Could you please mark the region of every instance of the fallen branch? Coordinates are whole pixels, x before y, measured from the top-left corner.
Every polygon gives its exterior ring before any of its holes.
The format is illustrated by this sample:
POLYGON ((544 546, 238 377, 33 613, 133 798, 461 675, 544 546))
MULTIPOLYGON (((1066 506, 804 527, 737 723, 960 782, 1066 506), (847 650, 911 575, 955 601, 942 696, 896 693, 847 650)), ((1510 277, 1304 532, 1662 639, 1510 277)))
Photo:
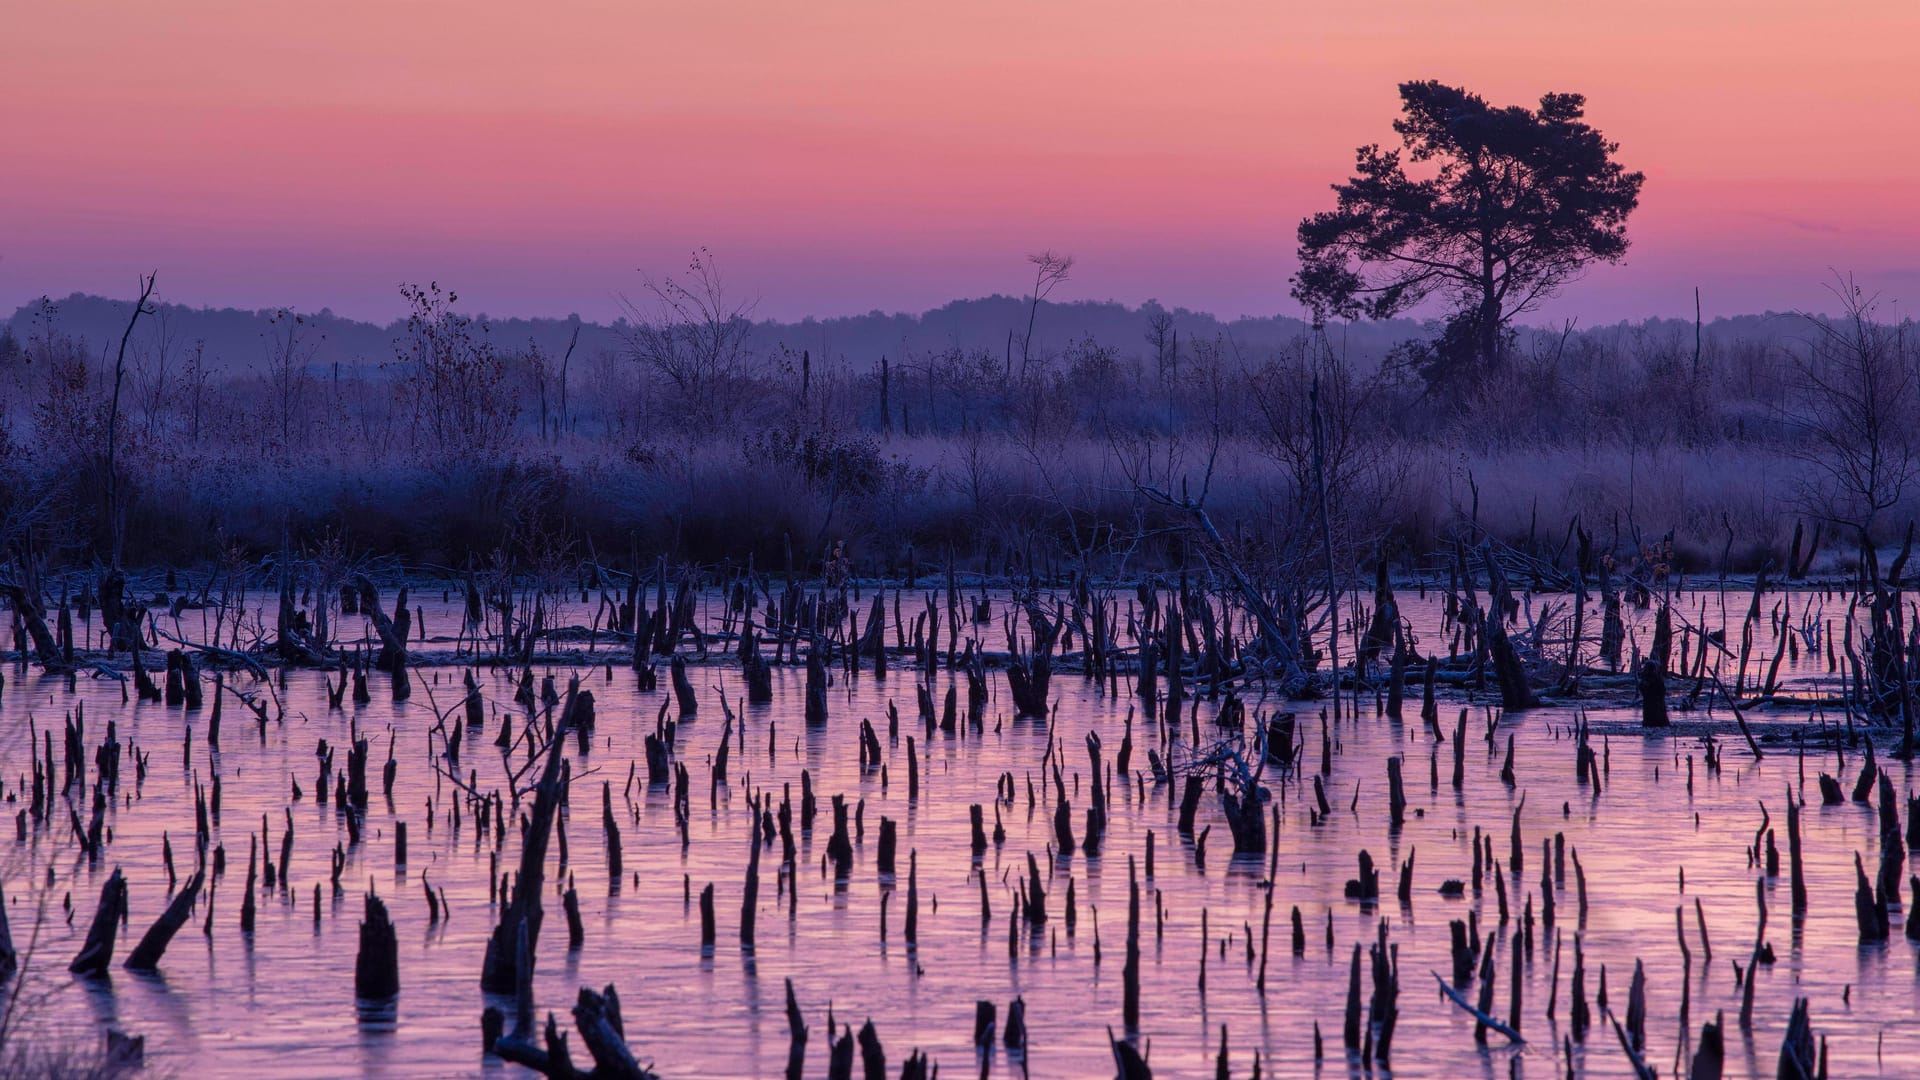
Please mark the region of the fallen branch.
POLYGON ((1436 971, 1432 972, 1442 992, 1457 1005, 1487 1027, 1505 1036, 1514 1044, 1524 1045, 1526 1041, 1520 1033, 1471 1004, 1436 971))

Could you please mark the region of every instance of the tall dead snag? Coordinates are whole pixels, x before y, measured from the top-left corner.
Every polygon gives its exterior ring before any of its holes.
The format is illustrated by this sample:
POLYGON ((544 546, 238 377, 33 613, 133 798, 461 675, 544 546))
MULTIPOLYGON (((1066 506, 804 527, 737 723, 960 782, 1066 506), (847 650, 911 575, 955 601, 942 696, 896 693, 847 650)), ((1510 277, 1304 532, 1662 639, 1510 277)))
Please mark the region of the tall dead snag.
POLYGON ((127 905, 127 887, 120 870, 116 868, 102 889, 98 906, 81 950, 69 965, 70 972, 85 975, 99 975, 104 973, 110 963, 118 926, 125 917, 127 905))
POLYGON ((1360 944, 1355 943, 1352 952, 1343 1024, 1343 1043, 1349 1052, 1361 1057, 1363 1062, 1367 1059, 1362 1055, 1364 1030, 1362 1022, 1361 991, 1362 952, 1360 944))
POLYGON ((611 807, 610 783, 603 781, 603 828, 607 853, 610 893, 618 893, 623 875, 623 864, 620 831, 611 807))
POLYGON ((513 993, 516 987, 519 975, 516 945, 523 922, 527 928, 528 949, 527 962, 531 962, 543 915, 540 898, 544 882, 545 859, 560 798, 561 750, 579 709, 591 707, 591 692, 580 690, 577 676, 571 680, 560 718, 548 743, 541 778, 536 786, 533 810, 523 840, 520 868, 514 883, 512 899, 506 906, 487 946, 481 979, 482 989, 492 993, 513 993))
POLYGON ((1789 851, 1791 912, 1795 921, 1805 917, 1807 906, 1807 894, 1802 859, 1802 842, 1798 801, 1790 784, 1787 790, 1787 827, 1789 851))
POLYGON ((1406 801, 1403 778, 1403 758, 1397 755, 1387 759, 1387 768, 1389 784, 1389 819, 1390 829, 1397 831, 1404 825, 1406 801))
POLYGON ((140 277, 140 292, 120 341, 114 368, 114 376, 108 416, 105 460, 107 517, 112 538, 112 562, 117 574, 125 532, 125 504, 116 458, 120 431, 120 401, 126 368, 125 359, 130 338, 142 315, 155 313, 156 309, 149 304, 157 279, 157 272, 140 277))
MULTIPOLYGON (((761 842, 757 829, 750 834, 750 852, 743 894, 740 930, 740 938, 743 950, 750 952, 755 948, 755 918, 757 910, 761 842)), ((753 804, 757 821, 763 812, 763 804, 756 800, 753 804)))
POLYGON ((909 950, 917 950, 919 897, 917 873, 917 849, 910 849, 910 860, 907 893, 905 939, 909 950))
POLYGON ((1128 922, 1123 969, 1123 1021, 1126 1030, 1131 1033, 1139 1031, 1140 889, 1134 857, 1129 853, 1129 885, 1128 922))

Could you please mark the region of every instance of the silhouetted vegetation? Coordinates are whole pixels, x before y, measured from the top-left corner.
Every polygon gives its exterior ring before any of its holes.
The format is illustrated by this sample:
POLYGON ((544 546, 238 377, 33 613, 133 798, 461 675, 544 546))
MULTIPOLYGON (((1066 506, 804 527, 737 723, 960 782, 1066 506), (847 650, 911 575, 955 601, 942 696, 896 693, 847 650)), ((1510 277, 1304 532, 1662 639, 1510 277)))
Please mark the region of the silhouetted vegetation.
POLYGON ((1492 106, 1476 94, 1429 80, 1401 84, 1403 117, 1393 123, 1404 150, 1368 145, 1357 150, 1356 176, 1336 186, 1337 209, 1312 215, 1299 227, 1300 263, 1292 292, 1319 316, 1390 318, 1439 295, 1454 307, 1437 339, 1404 354, 1427 384, 1450 393, 1464 392, 1498 372, 1512 344, 1507 327, 1595 261, 1616 262, 1627 252, 1626 219, 1636 206, 1644 177, 1612 160, 1618 148, 1585 122, 1583 95, 1546 94, 1537 109, 1492 106))
POLYGON ((1183 558, 1168 512, 1140 489, 1206 488, 1212 518, 1256 551, 1317 502, 1311 420, 1318 387, 1329 514, 1343 565, 1361 561, 1388 535, 1411 551, 1431 550, 1459 530, 1542 544, 1576 515, 1622 558, 1671 529, 1681 567, 1750 569, 1782 557, 1797 522, 1857 520, 1884 540, 1910 516, 1912 391, 1914 356, 1912 341, 1863 293, 1845 320, 1788 317, 1509 331, 1500 375, 1439 398, 1401 359, 1424 350, 1468 349, 1458 325, 1221 323, 1188 312, 1007 300, 972 304, 976 330, 944 347, 914 340, 898 316, 798 325, 754 323, 719 290, 686 315, 670 305, 609 330, 575 322, 503 322, 455 312, 451 293, 410 288, 412 315, 384 331, 324 315, 203 313, 161 304, 134 325, 117 416, 112 409, 114 342, 99 339, 129 308, 81 298, 26 308, 9 323, 18 346, 1 365, 0 492, 10 536, 71 561, 111 558, 107 446, 118 443, 128 561, 187 561, 258 555, 290 541, 438 563, 525 562, 549 550, 659 551, 694 560, 820 561, 839 539, 862 575, 951 550, 999 569, 1052 559, 1152 567, 1183 558), (878 356, 839 352, 834 340, 871 341, 875 325, 908 347, 878 356), (211 355, 199 337, 236 339, 235 322, 253 330, 253 355, 211 355), (1872 422, 1879 454, 1867 467, 1847 457, 1856 420, 1872 422), (1868 494, 1833 479, 1868 467, 1868 494), (1062 336, 1023 338, 1030 322, 1062 336))

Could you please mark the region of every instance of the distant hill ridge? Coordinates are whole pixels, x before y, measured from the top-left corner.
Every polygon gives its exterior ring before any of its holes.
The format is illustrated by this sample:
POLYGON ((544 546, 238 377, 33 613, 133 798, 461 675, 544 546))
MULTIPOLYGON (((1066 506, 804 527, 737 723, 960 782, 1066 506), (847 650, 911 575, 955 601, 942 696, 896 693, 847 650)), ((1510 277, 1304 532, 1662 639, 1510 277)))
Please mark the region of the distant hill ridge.
MULTIPOLYGON (((917 314, 880 312, 787 322, 756 321, 751 343, 763 353, 786 349, 842 359, 861 370, 885 356, 895 361, 955 347, 1000 355, 1017 344, 1027 325, 1028 300, 997 295, 956 301, 917 314)), ((1182 308, 1164 309, 1152 301, 1135 307, 1112 301, 1041 302, 1033 351, 1057 350, 1086 337, 1130 355, 1145 355, 1149 316, 1166 310, 1182 343, 1219 338, 1242 350, 1265 350, 1292 342, 1311 329, 1305 321, 1289 316, 1223 318, 1182 308)), ((242 369, 262 359, 273 309, 252 310, 161 304, 158 317, 142 320, 139 336, 147 340, 164 331, 178 348, 203 341, 212 367, 242 369)), ((495 347, 513 352, 533 343, 554 354, 564 350, 576 324, 580 329, 578 357, 622 348, 621 323, 605 324, 578 319, 498 317, 485 315, 495 347)), ((399 318, 384 325, 295 308, 312 320, 324 339, 318 345, 313 366, 381 364, 394 359, 394 341, 405 325, 399 318)), ((95 354, 116 344, 125 326, 132 301, 77 293, 52 301, 54 331, 83 340, 95 354)), ((1328 331, 1331 344, 1357 358, 1377 357, 1396 341, 1431 335, 1433 327, 1415 320, 1334 324, 1328 331)), ((1771 313, 1718 318, 1703 327, 1713 341, 1781 337, 1785 320, 1771 313)), ((1691 321, 1652 318, 1643 322, 1581 328, 1582 333, 1693 333, 1691 321)), ((4 322, 23 344, 42 330, 41 302, 22 305, 4 322)), ((1539 328, 1531 332, 1559 334, 1560 328, 1539 328)))

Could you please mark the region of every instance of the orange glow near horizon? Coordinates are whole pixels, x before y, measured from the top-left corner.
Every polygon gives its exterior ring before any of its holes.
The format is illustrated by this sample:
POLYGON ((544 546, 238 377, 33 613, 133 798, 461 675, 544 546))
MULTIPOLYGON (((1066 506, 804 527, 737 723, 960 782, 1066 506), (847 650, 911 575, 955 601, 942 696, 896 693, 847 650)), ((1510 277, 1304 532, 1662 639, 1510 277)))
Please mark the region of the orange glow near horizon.
POLYGON ((1567 4, 1417 0, 1338 6, 1261 2, 849 3, 351 0, 304 6, 273 0, 83 0, 35 5, 8 0, 0 98, 6 147, 0 189, 0 308, 76 290, 125 295, 138 272, 158 267, 167 298, 192 304, 328 307, 379 319, 399 311, 397 281, 438 278, 493 313, 611 315, 613 294, 637 287, 637 269, 669 273, 705 244, 768 317, 924 308, 952 298, 1021 290, 1028 250, 1073 251, 1080 263, 1057 299, 1159 300, 1225 314, 1294 312, 1285 290, 1298 218, 1325 205, 1360 143, 1390 140, 1399 80, 1430 77, 1461 83, 1497 102, 1530 102, 1548 90, 1586 93, 1590 117, 1648 177, 1626 265, 1594 271, 1548 312, 1593 321, 1688 312, 1698 284, 1711 314, 1822 305, 1831 270, 1850 271, 1911 310, 1920 291, 1920 95, 1909 55, 1920 35, 1920 4, 1872 0, 1840 12, 1776 0, 1567 4))

